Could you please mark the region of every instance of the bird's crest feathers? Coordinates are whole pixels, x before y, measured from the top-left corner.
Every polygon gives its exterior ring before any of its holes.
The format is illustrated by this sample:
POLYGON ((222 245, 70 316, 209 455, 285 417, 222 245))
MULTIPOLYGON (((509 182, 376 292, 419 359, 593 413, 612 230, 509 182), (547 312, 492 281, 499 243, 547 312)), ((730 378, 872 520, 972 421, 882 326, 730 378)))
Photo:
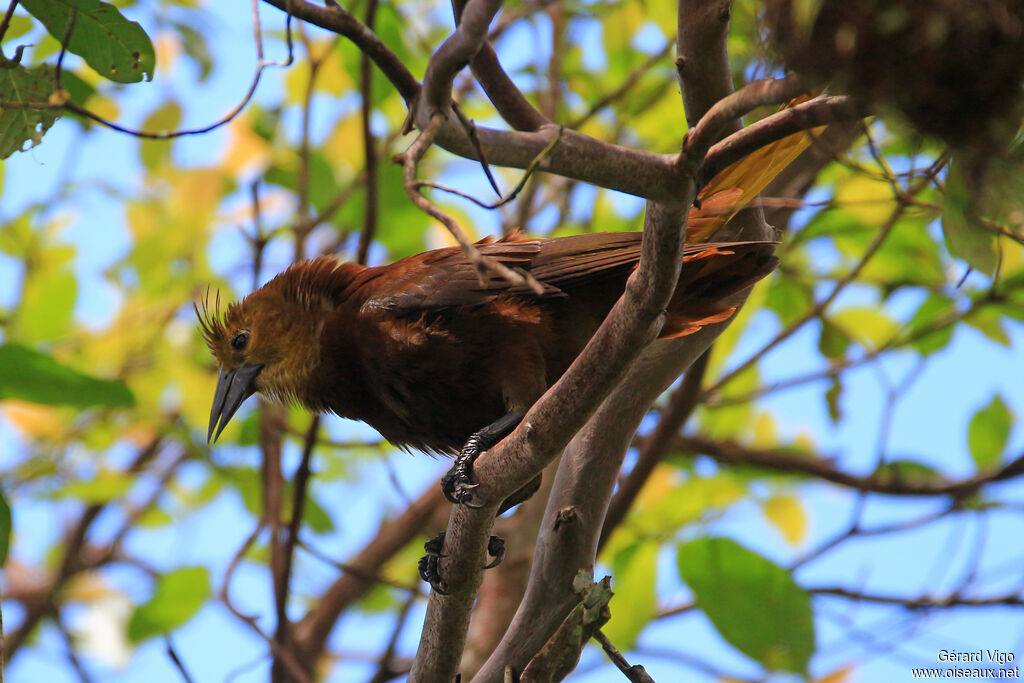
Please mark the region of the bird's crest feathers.
POLYGON ((193 300, 193 308, 196 313, 204 339, 209 349, 216 354, 217 348, 222 340, 226 338, 227 332, 223 317, 220 311, 220 291, 216 290, 212 308, 210 304, 210 290, 208 286, 202 300, 198 303, 193 300))

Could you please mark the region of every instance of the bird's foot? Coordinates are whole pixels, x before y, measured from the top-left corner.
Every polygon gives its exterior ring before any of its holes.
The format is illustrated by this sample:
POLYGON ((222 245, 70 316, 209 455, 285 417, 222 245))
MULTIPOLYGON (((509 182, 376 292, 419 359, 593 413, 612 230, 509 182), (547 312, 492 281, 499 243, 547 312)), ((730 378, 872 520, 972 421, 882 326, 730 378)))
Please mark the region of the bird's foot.
POLYGON ((421 557, 418 563, 419 574, 422 579, 431 585, 432 589, 442 595, 448 595, 448 585, 442 578, 440 572, 440 559, 445 556, 441 553, 446 532, 442 531, 424 544, 425 555, 421 557))
MULTIPOLYGON (((440 561, 445 556, 442 552, 446 532, 442 531, 424 544, 425 555, 420 558, 418 565, 420 577, 430 584, 433 590, 442 595, 446 595, 450 592, 448 585, 441 576, 440 569, 440 561)), ((503 560, 505 556, 505 545, 504 540, 497 536, 492 535, 489 539, 487 549, 488 555, 494 559, 483 567, 489 569, 498 566, 503 560)))
POLYGON ((479 508, 483 505, 472 503, 473 491, 478 485, 473 482, 473 464, 481 453, 493 447, 514 430, 525 414, 520 412, 513 412, 505 415, 489 425, 471 435, 456 457, 453 465, 441 480, 442 491, 447 499, 454 504, 461 504, 473 508, 479 508))
POLYGON ((473 490, 478 486, 473 481, 472 469, 473 463, 483 450, 479 433, 471 435, 461 450, 448 472, 442 477, 441 482, 442 491, 448 501, 454 504, 462 504, 472 508, 481 507, 472 503, 473 490))

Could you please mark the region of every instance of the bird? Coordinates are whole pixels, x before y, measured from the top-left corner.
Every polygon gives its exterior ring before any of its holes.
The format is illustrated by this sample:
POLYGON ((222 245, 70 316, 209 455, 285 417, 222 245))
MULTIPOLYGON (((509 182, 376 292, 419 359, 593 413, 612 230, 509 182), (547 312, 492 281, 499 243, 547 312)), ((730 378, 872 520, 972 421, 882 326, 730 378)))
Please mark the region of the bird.
MULTIPOLYGON (((207 298, 195 307, 205 341, 220 367, 208 428, 208 441, 215 442, 241 404, 255 392, 272 401, 299 404, 316 413, 329 412, 366 423, 397 448, 458 456, 442 483, 445 495, 455 503, 471 504, 472 460, 513 430, 529 407, 568 369, 619 298, 639 260, 642 232, 591 233, 555 238, 531 238, 517 231, 496 240, 487 237, 474 245, 479 254, 531 276, 539 288, 494 275, 484 280, 460 246, 431 250, 379 266, 366 266, 325 256, 291 266, 240 301, 229 304, 223 312, 207 298)), ((684 244, 681 276, 667 308, 660 338, 681 337, 728 318, 736 309, 729 296, 761 280, 777 266, 773 241, 684 244)), ((501 504, 504 510, 531 495, 539 484, 539 478, 501 504)))

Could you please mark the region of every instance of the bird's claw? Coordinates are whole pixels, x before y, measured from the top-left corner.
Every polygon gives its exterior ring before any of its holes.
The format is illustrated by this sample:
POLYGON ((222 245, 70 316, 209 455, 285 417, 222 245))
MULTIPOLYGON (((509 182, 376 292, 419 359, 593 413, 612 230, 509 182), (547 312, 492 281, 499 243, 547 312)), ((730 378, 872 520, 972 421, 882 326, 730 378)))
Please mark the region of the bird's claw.
POLYGON ((448 501, 454 504, 461 504, 474 509, 482 506, 471 503, 473 496, 473 490, 479 485, 472 482, 472 464, 482 451, 480 440, 477 435, 472 435, 456 458, 454 464, 441 480, 442 491, 448 501))
POLYGON ((493 568, 499 565, 504 560, 506 550, 504 540, 500 537, 492 535, 489 539, 487 549, 488 555, 494 558, 492 561, 484 566, 484 570, 493 568))
POLYGON ((440 560, 446 556, 441 553, 446 532, 442 532, 424 544, 425 555, 421 557, 418 563, 419 574, 422 579, 431 585, 432 589, 442 595, 448 595, 448 588, 447 584, 440 575, 440 560))
MULTIPOLYGON (((424 544, 425 555, 420 558, 418 565, 420 577, 425 581, 430 584, 433 590, 442 595, 449 595, 449 587, 442 577, 440 571, 440 560, 446 556, 442 552, 446 532, 442 531, 424 544)), ((504 540, 497 536, 491 535, 487 547, 488 555, 494 559, 482 568, 490 569, 499 565, 505 558, 505 545, 504 540)))

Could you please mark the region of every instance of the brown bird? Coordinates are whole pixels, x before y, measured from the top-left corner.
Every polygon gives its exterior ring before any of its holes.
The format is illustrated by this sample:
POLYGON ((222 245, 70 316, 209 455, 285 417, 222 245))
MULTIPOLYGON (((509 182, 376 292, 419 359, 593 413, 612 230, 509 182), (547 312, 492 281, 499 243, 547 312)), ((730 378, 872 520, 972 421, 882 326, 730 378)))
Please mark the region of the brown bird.
MULTIPOLYGON (((543 287, 542 294, 496 277, 484 284, 460 248, 450 247, 421 253, 384 266, 368 267, 324 257, 292 266, 240 302, 229 305, 223 316, 206 306, 197 311, 207 344, 221 365, 207 437, 215 441, 243 401, 256 392, 272 400, 299 403, 314 412, 330 412, 367 423, 395 446, 460 455, 445 482, 445 494, 454 502, 469 502, 472 459, 513 430, 526 410, 562 375, 596 330, 622 292, 640 257, 641 232, 589 234, 551 239, 528 239, 520 233, 476 244, 479 252, 512 268, 527 270, 543 287)), ((730 316, 735 310, 724 299, 759 280, 777 265, 772 242, 686 244, 682 272, 660 337, 684 336, 730 316)), ((536 486, 506 502, 506 508, 528 497, 536 486)))

